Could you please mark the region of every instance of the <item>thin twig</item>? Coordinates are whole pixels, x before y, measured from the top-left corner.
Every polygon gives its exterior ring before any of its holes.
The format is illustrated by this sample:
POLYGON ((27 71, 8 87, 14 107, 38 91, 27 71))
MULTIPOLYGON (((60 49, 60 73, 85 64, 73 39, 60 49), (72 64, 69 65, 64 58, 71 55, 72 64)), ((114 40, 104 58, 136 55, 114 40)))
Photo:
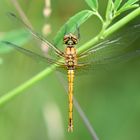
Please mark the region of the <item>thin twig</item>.
POLYGON ((74 105, 76 109, 83 121, 86 127, 90 133, 93 139, 94 140, 99 140, 99 139, 96 132, 95 131, 95 130, 89 121, 87 117, 84 112, 75 98, 73 98, 74 105))
MULTIPOLYGON (((93 140, 99 140, 99 139, 93 127, 90 123, 87 117, 82 109, 79 104, 75 97, 73 97, 73 103, 82 120, 88 130, 91 135, 93 140)), ((66 82, 62 77, 62 76, 59 75, 59 73, 56 73, 57 76, 64 88, 66 92, 64 93, 68 94, 67 88, 68 89, 66 86, 67 85, 66 82)))

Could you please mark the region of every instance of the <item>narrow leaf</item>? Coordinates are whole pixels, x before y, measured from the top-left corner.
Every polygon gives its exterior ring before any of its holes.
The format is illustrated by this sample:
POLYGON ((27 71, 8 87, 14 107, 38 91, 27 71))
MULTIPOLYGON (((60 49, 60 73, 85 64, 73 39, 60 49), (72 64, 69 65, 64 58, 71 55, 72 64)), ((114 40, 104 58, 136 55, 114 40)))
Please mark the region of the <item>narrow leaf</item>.
POLYGON ((114 9, 114 4, 112 0, 108 0, 108 3, 106 13, 106 20, 108 21, 112 18, 113 14, 112 16, 113 13, 112 12, 114 9))
POLYGON ((114 5, 114 9, 116 12, 122 2, 122 0, 115 0, 114 5))
POLYGON ((126 7, 134 4, 140 0, 128 0, 124 5, 124 7, 126 7))
POLYGON ((120 13, 121 13, 128 10, 139 7, 139 4, 135 4, 133 5, 132 5, 122 8, 117 12, 120 13))
POLYGON ((95 11, 99 10, 98 9, 98 0, 85 0, 89 7, 95 11))
MULTIPOLYGON (((0 38, 0 42, 4 40, 7 41, 11 42, 20 46, 22 46, 30 40, 30 36, 31 37, 29 33, 28 33, 23 29, 17 29, 19 30, 14 30, 6 33, 2 36, 0 38)), ((11 51, 11 48, 10 47, 6 47, 1 45, 0 48, 0 53, 7 53, 11 51)))
POLYGON ((54 44, 57 45, 62 41, 64 35, 69 32, 73 32, 76 31, 77 26, 78 27, 89 19, 94 13, 93 11, 88 10, 84 10, 80 12, 70 18, 66 23, 66 24, 63 25, 56 35, 54 39, 54 44))

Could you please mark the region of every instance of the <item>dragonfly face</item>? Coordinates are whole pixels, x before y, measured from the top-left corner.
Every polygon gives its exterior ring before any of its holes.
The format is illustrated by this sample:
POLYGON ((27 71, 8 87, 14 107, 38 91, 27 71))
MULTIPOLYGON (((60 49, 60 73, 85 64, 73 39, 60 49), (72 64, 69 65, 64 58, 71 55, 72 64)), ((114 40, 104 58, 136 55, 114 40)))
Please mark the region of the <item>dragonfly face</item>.
POLYGON ((65 45, 70 45, 72 48, 72 46, 77 44, 78 43, 78 39, 77 36, 74 35, 70 33, 66 35, 65 35, 63 39, 65 45))

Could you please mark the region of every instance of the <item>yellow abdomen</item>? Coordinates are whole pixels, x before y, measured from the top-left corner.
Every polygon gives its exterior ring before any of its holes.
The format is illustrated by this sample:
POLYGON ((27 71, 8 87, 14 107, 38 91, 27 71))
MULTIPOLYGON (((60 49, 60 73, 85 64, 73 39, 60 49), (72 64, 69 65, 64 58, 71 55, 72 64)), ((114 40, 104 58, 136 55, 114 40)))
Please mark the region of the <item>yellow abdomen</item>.
POLYGON ((68 131, 71 132, 73 131, 73 89, 74 75, 74 70, 68 70, 68 88, 69 102, 69 120, 68 127, 68 131))

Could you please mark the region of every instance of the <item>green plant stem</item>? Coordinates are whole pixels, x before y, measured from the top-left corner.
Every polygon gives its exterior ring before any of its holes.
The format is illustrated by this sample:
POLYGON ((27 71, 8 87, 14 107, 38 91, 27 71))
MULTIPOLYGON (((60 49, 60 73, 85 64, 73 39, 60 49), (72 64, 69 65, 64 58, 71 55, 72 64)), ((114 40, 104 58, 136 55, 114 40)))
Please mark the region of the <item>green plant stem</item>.
POLYGON ((115 24, 113 25, 104 32, 103 36, 106 37, 110 35, 122 27, 130 21, 137 17, 138 16, 140 16, 140 8, 138 8, 132 12, 125 17, 123 18, 115 24))
POLYGON ((1 97, 0 100, 0 107, 7 102, 10 101, 10 100, 18 95, 20 95, 20 93, 24 91, 26 89, 27 89, 33 85, 38 81, 39 81, 44 78, 47 76, 45 75, 49 75, 56 67, 56 65, 51 65, 51 66, 47 68, 32 78, 19 86, 14 89, 1 97))
POLYGON ((97 35, 97 36, 86 43, 79 48, 78 49, 78 53, 84 52, 85 51, 91 48, 93 48, 96 43, 98 43, 98 42, 102 37, 105 38, 107 37, 122 27, 129 22, 135 18, 140 15, 140 8, 138 8, 132 12, 120 20, 116 23, 114 24, 106 30, 101 34, 97 35))
MULTIPOLYGON (((47 68, 43 71, 38 74, 29 80, 13 90, 4 95, 0 98, 0 106, 4 105, 6 102, 10 101, 10 100, 18 95, 20 95, 23 91, 27 89, 33 85, 37 82, 44 78, 48 75, 55 70, 56 66, 57 65, 51 65, 51 66, 47 68)), ((129 22, 136 17, 140 15, 140 8, 138 8, 132 12, 128 15, 113 25, 105 31, 105 32, 101 35, 105 38, 110 35, 123 26, 129 22)), ((100 40, 101 36, 100 34, 97 36, 93 39, 92 39, 88 42, 83 45, 78 49, 78 53, 83 52, 91 48, 92 47, 100 40)))

